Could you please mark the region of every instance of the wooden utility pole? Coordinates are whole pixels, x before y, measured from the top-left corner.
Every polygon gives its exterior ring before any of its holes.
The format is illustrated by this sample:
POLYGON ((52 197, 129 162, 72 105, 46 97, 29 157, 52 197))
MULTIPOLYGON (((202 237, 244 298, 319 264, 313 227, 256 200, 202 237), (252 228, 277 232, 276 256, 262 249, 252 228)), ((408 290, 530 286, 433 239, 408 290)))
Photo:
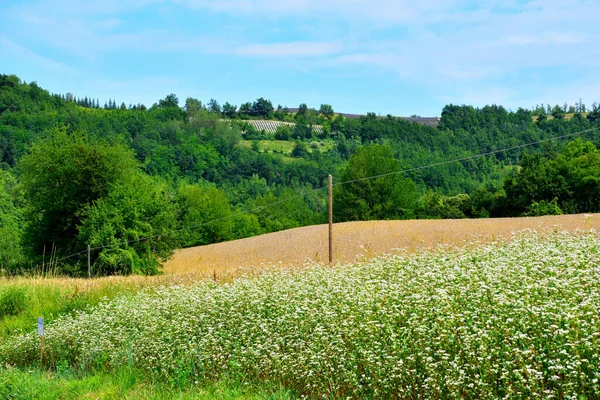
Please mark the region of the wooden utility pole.
POLYGON ((333 197, 332 193, 333 187, 332 175, 329 175, 329 199, 328 204, 329 226, 329 263, 332 264, 333 262, 333 197))
POLYGON ((87 251, 88 265, 87 263, 88 269, 88 279, 92 278, 91 277, 91 254, 90 245, 87 246, 87 251))

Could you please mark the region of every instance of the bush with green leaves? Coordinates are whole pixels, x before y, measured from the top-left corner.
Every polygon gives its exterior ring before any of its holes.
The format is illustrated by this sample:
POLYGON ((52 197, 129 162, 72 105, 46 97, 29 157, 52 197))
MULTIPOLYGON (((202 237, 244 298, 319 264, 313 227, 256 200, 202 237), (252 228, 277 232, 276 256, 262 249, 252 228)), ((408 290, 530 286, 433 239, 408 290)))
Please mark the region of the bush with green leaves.
POLYGON ((94 249, 94 260, 92 268, 94 275, 156 274, 160 271, 161 263, 167 260, 179 243, 176 236, 177 220, 176 210, 168 191, 162 190, 151 177, 141 174, 131 176, 131 183, 115 186, 108 196, 95 202, 86 211, 86 218, 78 228, 80 248, 90 245, 94 249))
POLYGON ((289 126, 284 124, 279 124, 281 125, 278 125, 274 134, 274 138, 277 140, 285 140, 285 141, 289 140, 292 135, 292 131, 290 127, 289 126))
MULTIPOLYGON (((98 305, 93 310, 62 318, 46 327, 45 363, 49 366, 67 363, 78 369, 115 369, 128 365, 146 372, 152 378, 180 385, 197 381, 203 384, 222 379, 279 386, 311 398, 444 398, 511 399, 534 398, 592 399, 600 392, 600 278, 597 261, 600 239, 596 233, 577 235, 550 232, 547 236, 529 234, 506 243, 471 246, 455 250, 447 248, 411 255, 399 254, 344 267, 311 266, 299 271, 274 271, 253 279, 239 279, 230 284, 200 283, 191 287, 177 286, 151 290, 98 305)), ((39 339, 34 332, 0 343, 0 363, 28 366, 39 361, 39 339)))
POLYGON ((539 202, 534 202, 528 207, 528 211, 523 216, 532 216, 555 215, 562 215, 563 213, 557 203, 557 198, 550 201, 542 200, 539 202))
POLYGON ((13 316, 18 314, 28 307, 29 294, 26 288, 19 286, 12 286, 0 287, 0 318, 3 318, 7 316, 13 316))

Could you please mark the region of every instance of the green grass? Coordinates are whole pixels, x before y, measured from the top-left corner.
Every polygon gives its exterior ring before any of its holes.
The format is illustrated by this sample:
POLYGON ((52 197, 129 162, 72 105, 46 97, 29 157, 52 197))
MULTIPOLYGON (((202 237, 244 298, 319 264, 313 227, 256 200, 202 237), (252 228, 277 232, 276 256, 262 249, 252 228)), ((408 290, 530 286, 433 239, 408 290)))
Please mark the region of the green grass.
POLYGON ((0 278, 0 344, 11 336, 31 331, 36 326, 38 316, 43 316, 48 324, 60 316, 70 314, 87 309, 104 300, 108 300, 127 293, 131 294, 139 291, 142 287, 168 284, 168 277, 125 277, 98 278, 90 280, 70 278, 16 278, 12 279, 0 278))
POLYGON ((23 370, 11 368, 7 369, 0 369, 0 399, 23 400, 36 399, 55 400, 80 399, 151 399, 164 400, 174 399, 191 400, 216 399, 221 400, 246 399, 250 400, 257 399, 289 399, 294 398, 290 393, 280 389, 266 390, 260 388, 239 386, 233 383, 220 382, 201 387, 197 385, 190 385, 184 388, 176 388, 163 383, 144 380, 142 375, 126 368, 112 373, 78 374, 69 371, 53 372, 42 371, 38 369, 23 370))
MULTIPOLYGON (((290 141, 274 140, 258 140, 259 148, 260 152, 279 152, 285 154, 290 154, 293 149, 295 145, 295 142, 291 140, 290 141)), ((324 141, 315 140, 315 141, 306 144, 309 152, 310 152, 314 149, 312 145, 314 143, 316 144, 316 148, 323 152, 328 151, 334 148, 335 144, 332 140, 324 141)), ((250 148, 255 141, 249 140, 242 140, 240 145, 250 148)))
POLYGON ((113 297, 122 291, 115 287, 111 288, 106 287, 101 290, 79 292, 70 288, 65 288, 58 285, 30 285, 20 282, 18 283, 8 283, 0 287, 0 341, 16 334, 31 331, 37 322, 37 316, 44 316, 46 321, 50 322, 60 315, 72 313, 79 310, 83 310, 98 303, 103 299, 113 297), (11 298, 18 298, 21 305, 17 308, 10 306, 11 298), (5 312, 2 312, 2 303, 5 303, 5 312))

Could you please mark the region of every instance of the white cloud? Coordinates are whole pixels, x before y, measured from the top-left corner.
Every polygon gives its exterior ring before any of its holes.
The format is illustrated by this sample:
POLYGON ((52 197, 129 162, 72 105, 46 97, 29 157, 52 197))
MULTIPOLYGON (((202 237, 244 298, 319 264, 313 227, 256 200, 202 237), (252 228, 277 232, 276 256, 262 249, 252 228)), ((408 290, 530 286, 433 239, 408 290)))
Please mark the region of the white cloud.
POLYGON ((176 4, 181 4, 194 9, 208 9, 213 11, 241 15, 250 15, 262 18, 275 18, 284 17, 320 19, 351 20, 357 21, 363 24, 387 25, 395 23, 416 24, 421 24, 450 11, 464 1, 458 0, 423 0, 416 2, 409 0, 380 0, 376 2, 365 0, 238 0, 231 1, 210 0, 173 0, 176 4))
MULTIPOLYGON (((597 22, 600 11, 600 2, 596 0, 533 0, 525 3, 515 0, 419 0, 381 0, 377 2, 362 0, 110 0, 100 2, 84 2, 73 0, 37 0, 36 5, 12 7, 6 16, 21 24, 23 35, 51 47, 63 49, 78 57, 93 59, 114 51, 143 52, 191 52, 207 54, 226 54, 248 58, 269 58, 270 67, 349 76, 389 73, 391 82, 400 80, 436 93, 455 102, 492 102, 531 101, 523 92, 538 70, 557 69, 572 71, 574 78, 544 95, 549 98, 569 95, 565 88, 575 89, 575 80, 600 68, 600 33, 597 22), (192 29, 172 31, 149 27, 127 30, 127 13, 156 4, 206 18, 206 14, 227 20, 227 16, 235 16, 236 35, 216 31, 212 36, 192 29), (264 24, 260 34, 245 28, 244 19, 254 26, 264 24), (512 89, 504 87, 506 78, 513 78, 512 89)), ((545 82, 539 82, 541 94, 545 82)))
POLYGON ((257 44, 244 46, 237 48, 234 52, 239 55, 252 56, 279 57, 319 57, 339 53, 341 49, 340 43, 334 42, 289 42, 287 43, 257 44))
POLYGON ((585 42, 586 38, 586 35, 570 32, 545 32, 547 33, 535 34, 510 35, 501 39, 500 44, 507 46, 526 46, 549 45, 571 45, 585 42))

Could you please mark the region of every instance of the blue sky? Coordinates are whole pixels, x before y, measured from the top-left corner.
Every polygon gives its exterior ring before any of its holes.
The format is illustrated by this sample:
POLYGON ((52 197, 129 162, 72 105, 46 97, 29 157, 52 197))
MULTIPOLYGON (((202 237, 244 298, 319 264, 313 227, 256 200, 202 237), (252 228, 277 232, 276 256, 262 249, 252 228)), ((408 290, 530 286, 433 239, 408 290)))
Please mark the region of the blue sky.
POLYGON ((436 0, 293 0, 109 0, 97 1, 65 0, 2 0, 0 7, 0 73, 15 74, 28 82, 34 80, 49 91, 98 98, 103 102, 114 97, 118 102, 151 104, 171 93, 176 93, 182 104, 187 97, 237 104, 265 96, 277 104, 295 107, 302 101, 315 108, 326 102, 340 112, 433 116, 439 115, 444 104, 501 104, 512 109, 546 103, 600 102, 600 1, 596 0, 436 0))

